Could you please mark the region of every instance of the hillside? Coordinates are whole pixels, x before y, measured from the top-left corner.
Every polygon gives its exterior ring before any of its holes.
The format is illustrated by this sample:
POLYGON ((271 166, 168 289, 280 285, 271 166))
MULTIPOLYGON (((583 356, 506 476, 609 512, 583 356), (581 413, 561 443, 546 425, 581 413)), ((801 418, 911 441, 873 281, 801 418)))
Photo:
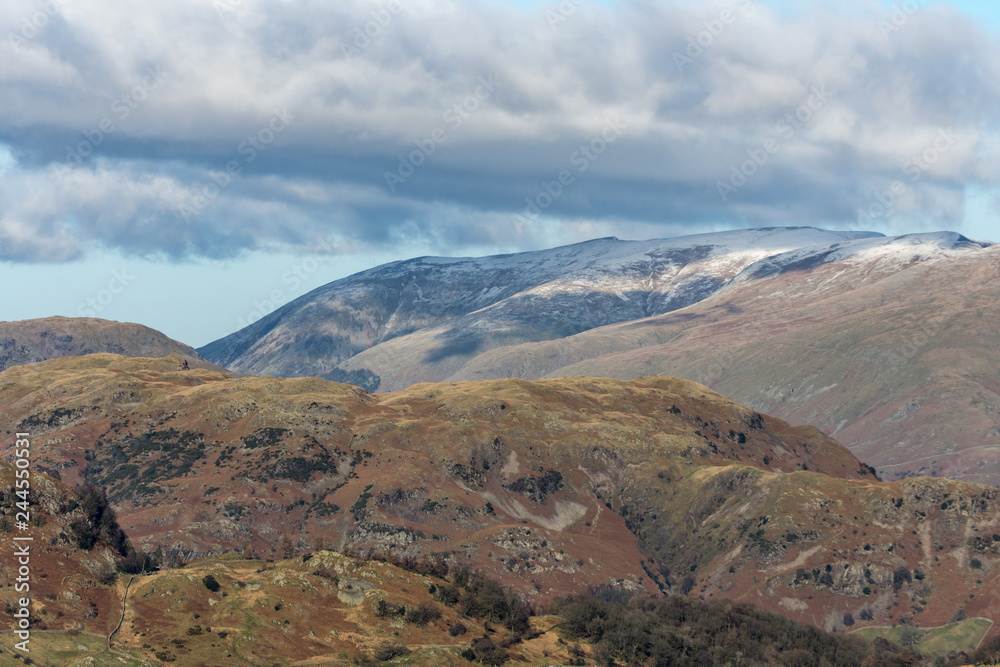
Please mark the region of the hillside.
MULTIPOLYGON (((158 571, 129 575, 114 571, 113 564, 121 560, 100 540, 85 549, 77 543, 81 525, 96 507, 87 496, 37 472, 33 476, 32 525, 27 533, 0 523, 0 533, 34 537, 31 559, 32 622, 28 656, 13 649, 17 638, 5 632, 0 639, 0 663, 69 667, 113 665, 132 667, 160 665, 277 664, 372 665, 400 655, 410 665, 500 664, 505 661, 528 665, 575 664, 648 655, 679 665, 705 664, 707 655, 718 660, 739 649, 746 665, 794 665, 823 656, 830 665, 885 664, 896 658, 913 658, 910 650, 822 632, 743 605, 705 604, 681 597, 653 599, 614 588, 565 600, 549 611, 534 610, 491 580, 459 566, 448 569, 439 562, 419 561, 397 564, 352 558, 329 551, 306 552, 299 557, 277 561, 248 560, 232 553, 188 563, 171 562, 158 571), (616 637, 630 638, 623 646, 616 637)), ((9 587, 0 591, 0 600, 8 610, 16 608, 19 594, 9 587)), ((0 482, 6 489, 12 484, 13 466, 0 462, 0 482)), ((12 559, 0 558, 0 569, 12 581, 12 559)), ((9 511, 13 496, 4 493, 0 505, 9 511)), ((973 619, 958 626, 982 625, 983 619, 973 619)), ((965 645, 970 653, 983 633, 965 645)), ((916 648, 923 651, 935 648, 921 641, 916 648)))
POLYGON ((814 424, 834 436, 891 480, 924 473, 1000 486, 1000 393, 995 371, 1000 362, 992 324, 1000 320, 1000 248, 945 232, 896 237, 777 227, 633 243, 608 238, 542 252, 475 259, 424 258, 386 265, 327 285, 293 302, 258 323, 200 350, 206 357, 238 371, 294 376, 317 375, 379 391, 401 390, 417 382, 600 375, 626 380, 651 374, 693 378, 757 410, 794 422, 814 424))
POLYGON ((482 354, 451 379, 477 379, 514 374, 530 378, 593 375, 625 379, 648 374, 677 375, 699 381, 751 407, 796 423, 810 423, 835 436, 888 480, 924 473, 996 485, 1000 482, 1000 353, 996 341, 996 325, 1000 317, 1000 245, 964 254, 960 257, 918 261, 915 256, 929 253, 925 243, 912 245, 902 264, 887 257, 875 262, 841 258, 810 269, 807 274, 779 266, 770 277, 745 276, 731 288, 677 313, 597 329, 554 342, 521 345, 482 354))
POLYGON ((641 242, 601 239, 543 251, 479 258, 424 257, 380 266, 326 285, 297 299, 242 330, 199 349, 204 358, 238 372, 285 376, 332 375, 331 379, 348 380, 374 391, 380 384, 372 374, 398 372, 403 375, 383 383, 382 389, 399 389, 415 382, 441 380, 474 355, 499 346, 560 338, 603 325, 665 313, 696 303, 712 294, 751 264, 780 252, 803 247, 824 247, 851 239, 879 236, 862 232, 831 232, 809 228, 775 228, 729 232, 641 242), (342 363, 371 348, 371 353, 350 366, 355 375, 345 377, 342 363))
POLYGON ((894 657, 913 658, 911 650, 826 633, 744 605, 704 604, 683 599, 629 598, 620 591, 604 591, 618 600, 584 596, 556 606, 552 615, 533 610, 492 580, 464 570, 429 575, 385 562, 359 560, 329 551, 308 552, 298 558, 264 562, 228 554, 90 587, 104 593, 105 605, 91 607, 95 616, 78 621, 66 617, 32 634, 30 663, 13 651, 8 634, 0 637, 0 660, 4 664, 42 664, 52 667, 120 665, 135 667, 173 664, 206 667, 221 665, 377 665, 389 661, 429 667, 514 664, 541 667, 557 664, 608 664, 608 655, 624 661, 635 655, 653 655, 674 665, 704 665, 707 657, 720 661, 736 649, 747 667, 795 666, 810 658, 837 667, 886 663, 894 657), (110 641, 96 619, 103 616, 123 621, 110 641), (625 631, 637 640, 619 649, 611 640, 625 631))
POLYGON ((173 340, 161 333, 143 325, 88 318, 49 317, 40 319, 0 322, 0 371, 12 366, 33 363, 55 358, 100 353, 108 353, 134 357, 161 357, 173 354, 180 355, 196 366, 209 367, 193 348, 173 340))
POLYGON ((71 483, 87 480, 106 489, 135 543, 190 557, 233 549, 272 556, 285 536, 298 551, 327 547, 360 555, 390 552, 396 557, 432 557, 480 569, 532 600, 542 601, 609 582, 626 589, 746 601, 826 629, 842 628, 847 613, 863 625, 888 625, 909 617, 920 626, 944 625, 958 613, 994 619, 1000 606, 983 591, 997 590, 996 556, 1000 555, 1000 497, 995 489, 942 479, 878 482, 861 462, 835 441, 810 427, 796 427, 745 408, 692 382, 652 377, 633 381, 575 378, 531 382, 512 380, 415 386, 403 392, 377 395, 319 379, 231 378, 215 372, 186 368, 181 358, 131 359, 110 355, 93 355, 13 368, 0 374, 0 409, 8 423, 44 442, 35 464, 71 483))
MULTIPOLYGON (((101 541, 82 548, 79 537, 87 532, 85 525, 100 534, 99 522, 93 520, 95 507, 86 498, 49 476, 32 472, 29 502, 30 523, 27 529, 18 530, 14 520, 20 498, 14 494, 15 467, 5 460, 0 463, 0 540, 4 553, 0 561, 0 578, 4 583, 0 596, 6 608, 5 621, 12 621, 9 614, 19 606, 14 602, 27 593, 31 596, 32 631, 45 631, 87 627, 90 631, 108 636, 119 619, 113 613, 118 595, 112 583, 118 554, 101 541), (16 556, 14 537, 30 537, 28 591, 15 591, 14 584, 19 577, 20 556, 16 556)), ((6 661, 11 653, 0 651, 6 661)), ((6 631, 3 637, 13 640, 6 631)))

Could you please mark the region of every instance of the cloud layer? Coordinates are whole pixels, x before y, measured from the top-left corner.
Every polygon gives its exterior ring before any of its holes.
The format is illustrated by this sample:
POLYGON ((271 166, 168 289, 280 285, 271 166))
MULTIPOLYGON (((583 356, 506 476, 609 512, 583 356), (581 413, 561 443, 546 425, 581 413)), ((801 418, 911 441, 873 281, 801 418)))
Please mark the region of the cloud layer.
POLYGON ((102 246, 137 255, 227 257, 248 250, 315 251, 316 239, 335 239, 335 250, 429 244, 446 250, 489 245, 536 245, 559 229, 593 230, 613 227, 656 235, 709 226, 797 223, 837 227, 896 223, 955 228, 968 187, 992 187, 999 177, 996 113, 1000 100, 999 45, 961 13, 945 5, 909 3, 910 12, 858 1, 832 11, 820 2, 790 17, 751 0, 718 3, 627 1, 613 7, 569 0, 529 14, 498 3, 439 0, 321 2, 317 0, 158 0, 127 6, 107 0, 12 0, 0 6, 0 90, 0 157, 0 210, 0 260, 64 262, 102 246))

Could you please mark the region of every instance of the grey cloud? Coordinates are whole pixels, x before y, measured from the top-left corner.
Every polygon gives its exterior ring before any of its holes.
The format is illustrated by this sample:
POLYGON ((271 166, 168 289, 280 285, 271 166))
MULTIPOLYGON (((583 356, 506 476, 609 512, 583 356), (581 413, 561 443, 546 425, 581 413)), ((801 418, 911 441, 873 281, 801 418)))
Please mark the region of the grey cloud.
MULTIPOLYGON (((492 3, 414 2, 373 30, 373 12, 389 3, 242 0, 228 13, 194 0, 123 6, 108 0, 69 3, 30 39, 22 39, 0 58, 0 141, 11 146, 20 166, 0 178, 0 259, 64 262, 102 244, 140 255, 228 257, 246 250, 308 249, 316 235, 331 234, 362 247, 400 246, 417 238, 451 252, 483 245, 530 247, 552 238, 553 230, 635 229, 654 235, 712 226, 790 223, 854 226, 858 210, 898 180, 907 186, 882 219, 887 224, 951 224, 961 217, 965 189, 998 179, 996 110, 1000 101, 1000 55, 996 41, 948 6, 928 5, 889 35, 878 29, 888 10, 861 2, 839 12, 816 3, 798 17, 781 17, 757 2, 692 3, 633 0, 614 9, 586 3, 553 28, 541 13, 527 15, 492 3), (962 138, 913 181, 905 174, 906 161, 932 144, 937 130, 950 127, 962 138), (619 118, 628 129, 582 173, 572 155, 599 135, 608 118, 619 118), (234 160, 241 172, 189 223, 178 211, 234 160), (391 193, 384 176, 436 132, 446 139, 391 193), (769 141, 779 149, 724 201, 717 186, 769 141), (274 111, 284 108, 296 118, 249 161, 241 148, 249 137, 262 136, 274 111), (104 120, 115 125, 62 180, 51 177, 74 147, 93 138, 104 120), (574 179, 537 217, 524 217, 525 209, 565 169, 574 179), (491 75, 502 85, 472 112, 450 115, 491 75), (809 101, 814 85, 832 92, 797 128, 781 122, 809 101), (695 55, 686 48, 728 7, 733 19, 695 55), (165 73, 155 87, 143 86, 151 67, 165 73), (367 26, 374 37, 358 39, 367 26)), ((0 9, 0 35, 18 35, 39 6, 30 0, 13 0, 0 9)))

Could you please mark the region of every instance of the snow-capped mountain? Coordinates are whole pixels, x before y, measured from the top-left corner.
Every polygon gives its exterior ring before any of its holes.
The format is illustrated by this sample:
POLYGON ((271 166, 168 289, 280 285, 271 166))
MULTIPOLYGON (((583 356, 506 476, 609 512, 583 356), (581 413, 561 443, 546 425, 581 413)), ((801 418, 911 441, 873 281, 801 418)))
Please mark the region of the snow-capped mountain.
POLYGON ((909 263, 962 254, 982 245, 948 232, 889 237, 869 232, 840 232, 803 227, 740 230, 647 241, 624 241, 606 238, 548 250, 479 258, 423 257, 380 266, 315 289, 240 331, 198 350, 205 358, 239 372, 285 376, 317 375, 353 381, 370 389, 395 390, 418 381, 445 380, 476 355, 500 347, 563 338, 599 327, 668 313, 696 304, 723 290, 788 271, 806 271, 831 261, 884 273, 909 263))
POLYGON ((240 331, 199 349, 204 357, 240 372, 289 376, 330 374, 343 362, 368 349, 402 337, 433 330, 436 343, 424 352, 428 359, 439 362, 504 345, 559 338, 604 325, 666 313, 698 302, 720 289, 747 268, 767 258, 805 249, 814 252, 881 236, 870 232, 834 232, 805 227, 742 230, 649 241, 623 241, 607 238, 542 251, 478 258, 423 257, 380 266, 318 288, 240 331))

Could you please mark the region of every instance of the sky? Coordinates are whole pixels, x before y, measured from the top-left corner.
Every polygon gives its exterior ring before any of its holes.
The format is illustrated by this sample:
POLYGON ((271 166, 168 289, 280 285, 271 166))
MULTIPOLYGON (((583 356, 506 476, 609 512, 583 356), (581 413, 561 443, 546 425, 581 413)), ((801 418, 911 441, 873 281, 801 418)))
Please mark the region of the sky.
POLYGON ((469 256, 544 248, 606 236, 641 240, 754 226, 805 225, 898 234, 947 229, 996 242, 1000 198, 1000 8, 985 0, 830 1, 532 0, 151 0, 126 6, 109 0, 5 0, 0 6, 0 275, 0 321, 64 314, 141 322, 196 347, 224 336, 313 288, 380 263, 422 255, 469 256))

